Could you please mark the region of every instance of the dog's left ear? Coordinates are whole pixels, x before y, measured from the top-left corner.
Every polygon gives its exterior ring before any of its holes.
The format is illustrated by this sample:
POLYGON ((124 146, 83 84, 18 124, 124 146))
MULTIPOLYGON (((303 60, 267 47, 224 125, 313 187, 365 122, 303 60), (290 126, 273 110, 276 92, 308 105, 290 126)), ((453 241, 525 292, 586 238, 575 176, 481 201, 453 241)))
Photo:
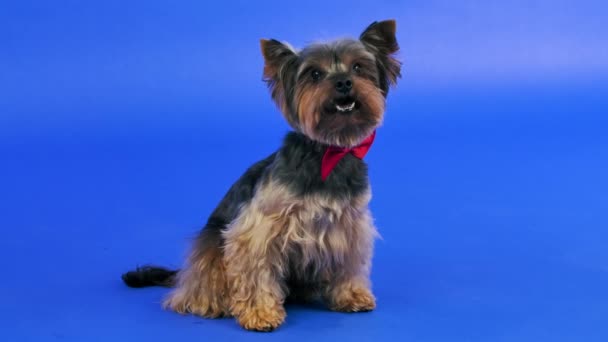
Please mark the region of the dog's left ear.
POLYGON ((366 48, 376 56, 381 78, 381 88, 386 94, 390 86, 396 85, 398 77, 401 77, 401 63, 393 55, 400 49, 396 39, 396 20, 387 20, 385 21, 375 22, 368 26, 360 36, 360 40, 366 47, 366 48))

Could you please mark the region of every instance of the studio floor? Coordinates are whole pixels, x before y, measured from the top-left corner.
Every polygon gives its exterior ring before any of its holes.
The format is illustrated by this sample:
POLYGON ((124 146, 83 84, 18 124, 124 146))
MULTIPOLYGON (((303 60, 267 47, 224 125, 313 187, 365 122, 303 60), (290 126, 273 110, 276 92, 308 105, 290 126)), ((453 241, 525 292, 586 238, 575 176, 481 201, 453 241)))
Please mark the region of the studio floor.
MULTIPOLYGON (((403 5, 387 1, 365 15, 355 14, 345 27, 337 27, 326 12, 305 26, 303 4, 274 11, 245 4, 230 17, 232 9, 186 1, 167 10, 161 1, 124 5, 111 1, 103 5, 68 3, 61 10, 39 1, 9 5, 1 25, 11 33, 0 57, 0 267, 2 271, 0 311, 0 341, 189 341, 226 340, 358 341, 603 342, 608 340, 608 70, 598 42, 599 55, 575 55, 570 64, 535 67, 550 51, 532 49, 532 65, 502 57, 491 60, 488 50, 458 49, 441 35, 448 52, 474 54, 484 65, 455 58, 455 70, 429 47, 444 24, 435 24, 430 31, 415 25, 431 22, 429 15, 454 14, 453 8, 440 1, 403 5), (161 310, 160 303, 167 288, 130 289, 121 282, 120 275, 134 266, 149 263, 180 267, 190 242, 227 189, 249 165, 275 151, 288 129, 260 81, 262 62, 256 39, 271 35, 296 42, 343 33, 357 34, 372 20, 393 16, 402 24, 399 31, 404 59, 404 76, 389 95, 386 119, 367 158, 373 192, 371 207, 382 239, 377 240, 372 275, 378 306, 374 312, 354 314, 333 313, 320 306, 289 305, 286 323, 271 334, 246 332, 231 319, 210 320, 161 310), (284 15, 271 24, 271 14, 284 15)), ((456 14, 480 28, 503 16, 526 23, 534 22, 534 15, 568 21, 583 42, 595 30, 595 14, 607 7, 597 2, 576 13, 562 2, 542 2, 530 12, 518 8, 521 4, 472 7, 456 14)), ((513 47, 515 36, 535 46, 544 39, 531 23, 530 36, 491 26, 513 47)))

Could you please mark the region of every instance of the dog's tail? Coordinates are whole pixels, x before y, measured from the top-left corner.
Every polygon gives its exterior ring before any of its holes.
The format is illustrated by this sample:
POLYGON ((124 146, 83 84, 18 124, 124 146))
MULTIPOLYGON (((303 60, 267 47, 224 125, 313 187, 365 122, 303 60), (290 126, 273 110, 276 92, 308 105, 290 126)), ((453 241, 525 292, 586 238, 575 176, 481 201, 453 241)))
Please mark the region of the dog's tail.
POLYGON ((162 267, 152 266, 144 266, 142 267, 137 267, 136 269, 123 274, 122 279, 127 286, 135 288, 139 288, 152 286, 175 287, 178 270, 170 270, 162 267))

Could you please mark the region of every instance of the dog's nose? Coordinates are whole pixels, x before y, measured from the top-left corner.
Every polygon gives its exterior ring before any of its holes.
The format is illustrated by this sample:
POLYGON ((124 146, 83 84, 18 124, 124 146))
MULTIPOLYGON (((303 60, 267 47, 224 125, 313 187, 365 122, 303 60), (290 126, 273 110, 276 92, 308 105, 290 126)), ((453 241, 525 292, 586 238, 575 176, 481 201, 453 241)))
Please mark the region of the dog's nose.
POLYGON ((335 87, 337 91, 342 93, 345 94, 349 93, 352 88, 352 81, 348 78, 341 78, 343 79, 338 79, 335 83, 335 87))

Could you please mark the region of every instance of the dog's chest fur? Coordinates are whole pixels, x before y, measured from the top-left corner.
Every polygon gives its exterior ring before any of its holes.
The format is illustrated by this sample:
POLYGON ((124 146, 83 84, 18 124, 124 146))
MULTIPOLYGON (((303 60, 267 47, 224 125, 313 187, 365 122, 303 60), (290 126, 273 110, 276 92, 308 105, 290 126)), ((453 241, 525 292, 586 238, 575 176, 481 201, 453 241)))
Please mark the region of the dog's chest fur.
POLYGON ((353 253, 353 249, 361 251, 361 256, 368 254, 375 232, 368 209, 368 203, 371 197, 367 178, 367 169, 364 162, 351 155, 347 155, 339 163, 325 182, 321 181, 320 170, 324 147, 296 133, 291 133, 287 137, 283 146, 268 166, 256 185, 251 201, 243 206, 238 216, 228 228, 225 237, 229 239, 246 239, 247 246, 255 250, 273 249, 284 259, 275 261, 277 269, 293 278, 318 278, 324 276, 318 272, 337 272, 346 263, 363 261, 357 258, 358 252, 353 253))

